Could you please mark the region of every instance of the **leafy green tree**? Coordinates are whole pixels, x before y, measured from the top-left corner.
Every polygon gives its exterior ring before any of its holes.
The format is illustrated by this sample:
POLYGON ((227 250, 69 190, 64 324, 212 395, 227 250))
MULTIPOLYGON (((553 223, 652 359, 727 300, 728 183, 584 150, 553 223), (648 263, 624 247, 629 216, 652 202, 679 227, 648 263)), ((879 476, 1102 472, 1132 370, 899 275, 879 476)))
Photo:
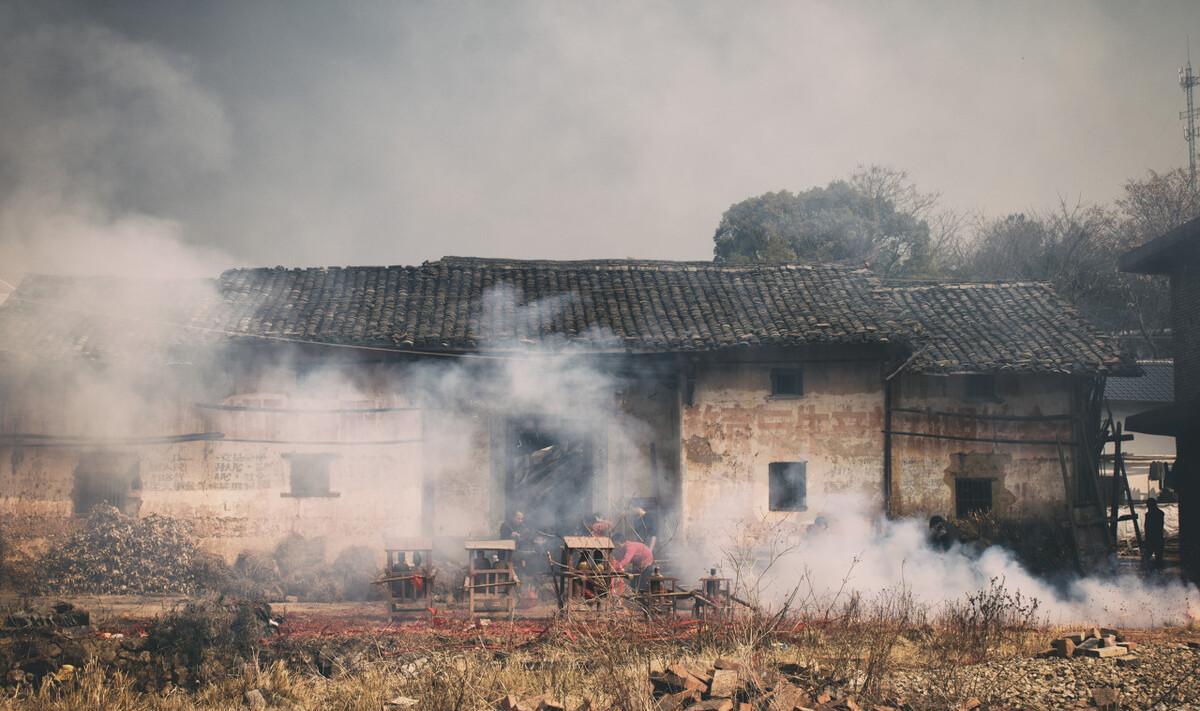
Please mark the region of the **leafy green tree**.
POLYGON ((926 274, 932 265, 931 226, 920 214, 936 202, 936 197, 916 192, 904 173, 873 167, 858 171, 850 180, 835 180, 827 185, 796 193, 780 191, 749 198, 731 206, 724 214, 714 236, 714 255, 717 262, 733 264, 763 262, 851 262, 865 265, 884 275, 926 274))

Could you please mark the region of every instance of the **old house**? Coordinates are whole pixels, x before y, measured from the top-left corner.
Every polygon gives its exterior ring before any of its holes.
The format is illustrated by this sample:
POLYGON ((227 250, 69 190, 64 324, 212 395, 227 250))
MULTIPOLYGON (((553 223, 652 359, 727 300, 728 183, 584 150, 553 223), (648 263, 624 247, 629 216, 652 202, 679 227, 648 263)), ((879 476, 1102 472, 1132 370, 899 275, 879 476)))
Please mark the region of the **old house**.
POLYGON ((1176 442, 1175 484, 1179 499, 1180 550, 1184 569, 1195 579, 1200 579, 1200 522, 1197 518, 1200 507, 1200 488, 1197 484, 1197 469, 1200 465, 1200 218, 1186 223, 1147 243, 1122 255, 1120 264, 1122 271, 1169 276, 1174 360, 1174 402, 1128 417, 1125 423, 1132 432, 1174 437, 1176 442))
POLYGON ((237 269, 210 282, 154 285, 30 276, 0 309, 0 509, 33 546, 99 501, 190 519, 207 546, 230 557, 296 531, 346 544, 379 545, 384 535, 431 535, 451 550, 467 536, 487 535, 513 509, 531 511, 537 526, 562 532, 593 511, 619 512, 636 503, 656 511, 671 544, 699 545, 730 528, 781 524, 775 535, 795 535, 842 495, 853 495, 892 515, 994 511, 1003 516, 1058 516, 1090 495, 1099 447, 1091 442, 1104 375, 1129 370, 1074 310, 1042 283, 890 284, 864 270, 828 265, 745 266, 620 260, 566 262, 448 258, 414 267, 237 269))

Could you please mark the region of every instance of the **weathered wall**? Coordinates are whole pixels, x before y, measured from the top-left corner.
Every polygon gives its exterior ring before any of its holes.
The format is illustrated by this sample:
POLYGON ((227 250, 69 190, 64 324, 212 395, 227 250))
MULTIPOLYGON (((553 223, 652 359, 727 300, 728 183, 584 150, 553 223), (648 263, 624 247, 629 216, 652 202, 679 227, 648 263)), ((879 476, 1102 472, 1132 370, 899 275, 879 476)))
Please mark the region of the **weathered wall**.
POLYGON ((883 394, 878 360, 812 360, 785 363, 714 363, 697 366, 692 405, 683 409, 681 432, 682 447, 680 537, 704 555, 715 556, 724 543, 758 531, 774 540, 796 536, 827 506, 836 505, 835 494, 854 493, 882 503, 882 431, 883 394), (807 510, 798 513, 769 511, 769 463, 800 461, 807 462, 807 510), (791 367, 802 366, 806 383, 801 397, 772 397, 770 375, 772 367, 791 367))
MULTIPOLYGON (((379 548, 382 535, 416 535, 420 534, 422 437, 420 411, 407 409, 377 410, 397 405, 394 394, 380 391, 369 403, 356 396, 353 401, 296 402, 287 392, 257 393, 253 383, 238 383, 239 393, 225 397, 214 407, 197 407, 191 403, 177 402, 179 412, 168 421, 142 424, 142 435, 162 436, 204 432, 225 434, 223 440, 159 444, 94 446, 17 446, 0 448, 0 513, 36 523, 30 533, 46 534, 63 530, 73 518, 75 473, 82 456, 101 451, 136 456, 141 515, 156 513, 188 519, 206 547, 231 559, 240 551, 268 548, 290 533, 327 538, 331 557, 346 546, 360 544, 379 548), (330 495, 298 497, 291 495, 289 456, 299 454, 329 455, 330 495)), ((9 411, 9 430, 57 435, 80 433, 67 417, 53 414, 54 397, 22 397, 25 413, 9 411)))
POLYGON ((1171 275, 1171 293, 1172 327, 1174 344, 1175 400, 1181 402, 1200 398, 1200 265, 1191 263, 1182 266, 1171 275))
MULTIPOLYGON (((993 510, 1003 516, 1060 515, 1064 502, 1064 481, 1057 447, 946 440, 899 435, 893 436, 893 512, 898 515, 955 514, 955 478, 982 478, 992 480, 993 510)), ((999 415, 1059 415, 1071 413, 1070 379, 1056 376, 997 376, 995 401, 970 401, 966 395, 966 376, 939 377, 907 374, 900 376, 893 397, 893 407, 939 411, 999 415)), ((975 438, 1026 439, 1071 441, 1071 428, 1067 422, 1041 423, 967 419, 895 412, 893 416, 893 430, 975 438)), ((1071 466, 1070 446, 1064 445, 1069 471, 1071 466)))
MULTIPOLYGON (((504 403, 481 403, 466 415, 414 401, 408 371, 396 365, 343 366, 347 388, 322 388, 319 402, 302 372, 272 370, 269 380, 249 368, 212 397, 184 390, 168 395, 157 423, 138 423, 142 434, 224 433, 221 441, 115 447, 139 456, 141 514, 156 512, 191 520, 209 548, 231 558, 244 549, 267 549, 289 533, 326 537, 329 557, 355 543, 378 549, 386 536, 429 535, 449 554, 461 552, 462 539, 493 536, 506 511, 504 477, 509 417, 504 403), (331 496, 290 497, 289 455, 329 454, 331 496)), ((710 551, 735 533, 766 534, 787 542, 844 493, 858 494, 880 507, 883 493, 883 392, 880 359, 850 348, 752 360, 696 361, 691 379, 660 362, 650 374, 618 377, 614 395, 618 415, 595 426, 595 471, 588 504, 594 510, 619 514, 635 499, 657 499, 663 510, 660 539, 669 547, 710 551), (807 463, 807 510, 798 512, 769 512, 769 463, 794 461, 807 463), (802 366, 806 388, 802 397, 772 397, 771 368, 802 366)), ((893 509, 897 514, 952 513, 955 476, 995 478, 994 503, 1001 512, 1029 514, 1061 505, 1063 488, 1057 453, 1053 447, 941 441, 896 436, 893 451, 893 509)), ((73 520, 71 495, 78 458, 95 447, 0 447, 0 513, 38 538, 63 529, 73 520)), ((905 375, 899 383, 895 406, 1015 414, 1069 413, 1068 380, 1050 377, 1001 377, 998 403, 964 403, 961 379, 905 375)), ((53 411, 59 396, 39 391, 13 394, 0 414, 4 432, 73 433, 70 414, 53 411)), ((977 423, 941 420, 916 423, 898 414, 893 427, 983 437, 1054 438, 1054 429, 1045 425, 977 423)))
MULTIPOLYGON (((130 454, 138 459, 140 514, 158 513, 190 520, 205 547, 232 560, 240 551, 268 549, 290 533, 326 538, 328 557, 351 545, 366 545, 381 552, 385 537, 432 536, 443 557, 460 555, 463 539, 494 537, 505 514, 504 461, 509 412, 505 403, 478 402, 469 413, 446 410, 437 403, 412 401, 412 372, 398 366, 360 365, 322 374, 334 384, 305 382, 303 370, 284 365, 235 373, 227 393, 167 399, 156 418, 135 424, 138 436, 220 432, 221 440, 133 446, 0 447, 0 513, 10 521, 22 520, 26 546, 38 550, 48 536, 63 532, 75 522, 72 493, 80 457, 99 451, 130 454), (330 496, 291 496, 290 459, 294 455, 330 456, 330 496)), ((619 513, 635 498, 657 498, 666 507, 674 507, 678 489, 678 393, 671 379, 640 378, 623 381, 614 395, 617 417, 602 417, 594 430, 596 462, 589 510, 619 513)), ((87 428, 56 407, 64 398, 34 388, 8 400, 3 431, 60 435, 81 433, 87 428)))

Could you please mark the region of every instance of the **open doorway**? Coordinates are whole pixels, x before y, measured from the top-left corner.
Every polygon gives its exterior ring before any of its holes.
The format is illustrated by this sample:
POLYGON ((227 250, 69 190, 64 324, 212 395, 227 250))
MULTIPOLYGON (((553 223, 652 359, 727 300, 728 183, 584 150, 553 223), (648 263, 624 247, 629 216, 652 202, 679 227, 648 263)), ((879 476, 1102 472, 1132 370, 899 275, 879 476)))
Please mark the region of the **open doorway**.
POLYGON ((138 458, 131 454, 100 452, 81 455, 74 474, 73 503, 75 515, 87 515, 96 505, 105 504, 113 506, 126 515, 136 516, 141 504, 141 484, 138 458))
POLYGON ((584 522, 593 510, 594 445, 590 437, 554 431, 527 420, 514 420, 509 423, 507 440, 508 462, 505 484, 506 515, 510 517, 516 511, 524 511, 528 528, 557 535, 568 535, 580 532, 584 522))

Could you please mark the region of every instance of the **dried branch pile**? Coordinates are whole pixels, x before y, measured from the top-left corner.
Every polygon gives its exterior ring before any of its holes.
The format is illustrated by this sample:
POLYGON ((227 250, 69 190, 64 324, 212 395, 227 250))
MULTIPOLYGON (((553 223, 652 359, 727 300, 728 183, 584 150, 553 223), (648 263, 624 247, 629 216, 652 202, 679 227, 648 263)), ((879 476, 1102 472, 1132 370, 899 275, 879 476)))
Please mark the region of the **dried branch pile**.
POLYGON ((48 552, 41 562, 39 587, 43 593, 104 594, 194 593, 197 587, 194 565, 199 555, 187 524, 178 520, 153 514, 142 518, 129 518, 113 506, 101 505, 92 510, 84 526, 48 552))

